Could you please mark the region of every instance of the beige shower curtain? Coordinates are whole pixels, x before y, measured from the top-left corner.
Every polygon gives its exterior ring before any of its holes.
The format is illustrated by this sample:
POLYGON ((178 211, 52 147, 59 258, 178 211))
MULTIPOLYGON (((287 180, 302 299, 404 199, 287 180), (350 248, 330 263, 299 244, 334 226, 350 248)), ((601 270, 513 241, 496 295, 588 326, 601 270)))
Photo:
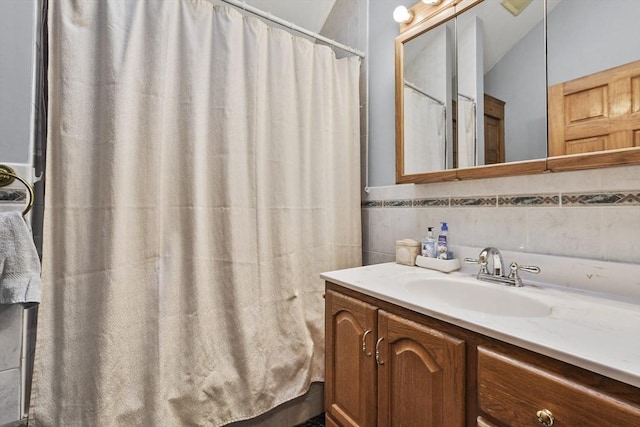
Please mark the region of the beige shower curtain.
POLYGON ((434 171, 441 171, 446 169, 446 119, 445 115, 446 107, 434 101, 411 87, 404 86, 404 139, 405 153, 411 153, 404 158, 404 174, 413 174, 434 171))
POLYGON ((224 7, 197 0, 58 0, 49 2, 49 110, 43 279, 45 284, 39 318, 30 425, 69 426, 214 426, 254 416, 305 392, 312 381, 323 380, 323 284, 318 276, 321 271, 361 265, 359 165, 358 58, 336 59, 332 51, 224 7))

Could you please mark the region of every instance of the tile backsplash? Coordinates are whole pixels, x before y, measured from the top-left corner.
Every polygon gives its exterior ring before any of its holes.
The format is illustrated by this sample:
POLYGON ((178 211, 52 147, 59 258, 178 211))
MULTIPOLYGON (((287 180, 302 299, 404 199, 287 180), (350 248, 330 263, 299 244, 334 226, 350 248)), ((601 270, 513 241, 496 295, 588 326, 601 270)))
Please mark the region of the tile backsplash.
POLYGON ((21 417, 20 411, 21 397, 21 371, 22 329, 23 309, 21 305, 6 305, 0 304, 0 425, 2 425, 19 420, 21 417))
POLYGON ((21 374, 20 369, 17 368, 0 372, 0 425, 3 425, 16 422, 20 419, 20 386, 21 374))
POLYGON ((476 247, 495 246, 503 250, 630 263, 640 263, 640 166, 626 166, 614 168, 427 184, 410 184, 371 188, 368 194, 364 193, 362 203, 363 225, 363 258, 366 264, 391 261, 395 259, 394 240, 405 238, 422 239, 428 225, 438 231, 441 220, 449 223, 449 237, 451 244, 476 247))

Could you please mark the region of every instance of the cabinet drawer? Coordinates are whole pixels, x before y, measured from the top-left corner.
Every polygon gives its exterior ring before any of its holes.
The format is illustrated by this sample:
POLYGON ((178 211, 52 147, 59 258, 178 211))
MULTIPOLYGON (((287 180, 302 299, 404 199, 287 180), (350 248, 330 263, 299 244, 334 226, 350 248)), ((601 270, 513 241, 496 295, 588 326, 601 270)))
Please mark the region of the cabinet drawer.
POLYGON ((570 426, 640 426, 640 407, 631 403, 620 400, 606 394, 594 387, 587 386, 561 377, 554 373, 483 346, 478 346, 478 403, 481 411, 502 423, 512 426, 537 426, 541 425, 536 416, 537 411, 545 409, 552 413, 555 427, 570 426))

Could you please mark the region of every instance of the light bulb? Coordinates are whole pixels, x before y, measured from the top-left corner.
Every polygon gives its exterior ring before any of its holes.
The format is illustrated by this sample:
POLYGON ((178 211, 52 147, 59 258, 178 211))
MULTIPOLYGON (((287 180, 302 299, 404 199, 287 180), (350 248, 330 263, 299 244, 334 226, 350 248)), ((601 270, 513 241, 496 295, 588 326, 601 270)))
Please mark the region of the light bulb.
POLYGON ((401 23, 409 23, 413 18, 413 13, 410 11, 404 6, 399 6, 394 10, 393 14, 393 18, 396 22, 401 23))

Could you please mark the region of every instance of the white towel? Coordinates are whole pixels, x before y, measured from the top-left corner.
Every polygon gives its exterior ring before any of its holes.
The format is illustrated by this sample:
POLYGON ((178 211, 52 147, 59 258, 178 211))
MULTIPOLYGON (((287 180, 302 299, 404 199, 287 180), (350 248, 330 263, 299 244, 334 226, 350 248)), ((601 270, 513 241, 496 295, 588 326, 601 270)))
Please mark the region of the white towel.
POLYGON ((39 303, 41 295, 41 267, 30 229, 19 212, 0 213, 0 304, 27 303, 39 303))

